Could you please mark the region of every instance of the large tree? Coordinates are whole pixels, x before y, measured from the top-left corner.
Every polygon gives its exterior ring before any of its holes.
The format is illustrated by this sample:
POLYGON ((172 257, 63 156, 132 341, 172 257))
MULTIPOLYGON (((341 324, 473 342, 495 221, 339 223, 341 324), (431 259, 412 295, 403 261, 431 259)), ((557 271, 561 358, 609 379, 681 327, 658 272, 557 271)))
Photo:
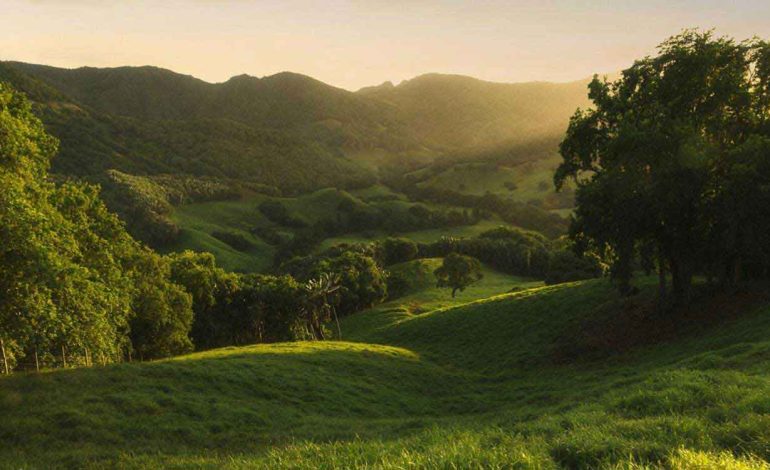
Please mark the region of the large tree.
POLYGON ((670 274, 676 300, 687 300, 693 275, 700 272, 719 277, 723 283, 734 283, 744 261, 757 260, 752 251, 767 252, 768 205, 762 203, 768 196, 770 177, 768 170, 768 107, 770 64, 767 43, 757 40, 738 42, 729 38, 715 38, 712 33, 689 30, 662 43, 656 56, 638 60, 613 83, 595 77, 588 89, 594 108, 575 112, 560 150, 563 160, 554 177, 558 188, 570 177, 577 183, 576 208, 571 234, 579 246, 592 245, 612 260, 612 271, 623 293, 631 293, 630 281, 637 253, 655 257, 661 279, 660 293, 666 292, 666 272, 670 274))

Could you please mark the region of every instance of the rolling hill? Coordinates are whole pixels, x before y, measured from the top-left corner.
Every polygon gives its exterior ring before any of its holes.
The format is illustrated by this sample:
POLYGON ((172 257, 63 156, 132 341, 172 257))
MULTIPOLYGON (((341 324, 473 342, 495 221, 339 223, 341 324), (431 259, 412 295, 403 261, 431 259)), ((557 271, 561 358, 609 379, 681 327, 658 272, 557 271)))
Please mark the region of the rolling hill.
MULTIPOLYGON (((738 314, 680 332, 677 336, 611 354, 599 361, 580 355, 565 359, 556 354, 566 342, 580 341, 581 326, 603 315, 621 315, 623 306, 606 279, 548 287, 535 287, 496 296, 492 285, 477 292, 479 299, 467 298, 421 314, 409 310, 408 303, 431 295, 428 286, 389 306, 351 316, 342 324, 343 341, 307 342, 226 348, 155 362, 55 371, 0 379, 0 436, 6 444, 0 451, 0 465, 9 467, 238 468, 675 468, 765 469, 770 455, 770 361, 770 318, 766 301, 749 305, 738 314)), ((654 280, 648 280, 638 301, 652 294, 654 280)))

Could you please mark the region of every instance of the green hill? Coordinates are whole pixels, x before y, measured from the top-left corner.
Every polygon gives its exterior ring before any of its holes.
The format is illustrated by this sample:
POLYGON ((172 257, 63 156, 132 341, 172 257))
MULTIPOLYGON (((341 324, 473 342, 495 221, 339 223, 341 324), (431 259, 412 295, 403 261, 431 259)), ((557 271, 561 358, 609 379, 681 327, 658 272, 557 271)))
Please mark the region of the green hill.
MULTIPOLYGON (((162 466, 185 468, 655 468, 766 468, 770 454, 770 341, 770 317, 767 303, 749 303, 738 315, 720 310, 720 318, 662 340, 612 354, 597 362, 582 354, 566 359, 557 352, 583 338, 584 325, 603 315, 623 315, 623 304, 605 280, 520 290, 417 314, 396 308, 360 313, 342 323, 344 341, 263 345, 215 350, 157 362, 19 375, 0 380, 0 436, 5 444, 0 451, 0 465, 8 467, 92 467, 155 468, 162 466)), ((644 302, 653 286, 651 279, 635 302, 644 302)), ((419 281, 419 267, 402 267, 419 281)), ((428 290, 420 289, 409 295, 426 295, 428 290)))
MULTIPOLYGON (((375 180, 372 171, 346 157, 338 144, 331 143, 340 137, 320 129, 263 127, 238 121, 220 113, 195 113, 203 82, 155 68, 135 68, 107 69, 103 75, 97 69, 78 69, 74 71, 15 63, 0 62, 0 80, 7 81, 29 96, 48 131, 61 140, 60 150, 52 165, 54 173, 99 179, 106 170, 115 169, 131 174, 184 174, 242 180, 272 185, 291 192, 327 186, 358 186, 370 184, 375 180)), ((204 84, 205 91, 214 85, 204 84)))
POLYGON ((426 75, 389 88, 378 88, 351 92, 331 86, 306 76, 287 72, 261 78, 243 75, 215 84, 155 67, 82 68, 68 69, 15 62, 0 62, 0 78, 29 95, 50 132, 61 140, 61 151, 53 166, 54 172, 83 176, 100 174, 111 168, 132 174, 182 173, 259 182, 293 192, 329 186, 358 187, 374 182, 379 167, 404 169, 446 155, 467 154, 535 142, 540 150, 531 152, 534 157, 553 152, 574 108, 585 104, 585 82, 562 84, 539 83, 498 84, 457 76, 426 75))
POLYGON ((383 86, 364 89, 358 93, 389 103, 399 109, 407 124, 421 140, 439 148, 456 150, 489 149, 505 144, 519 144, 553 136, 560 136, 566 129, 568 119, 578 107, 584 107, 589 104, 586 94, 587 80, 561 84, 537 82, 511 84, 488 82, 460 75, 427 74, 403 82, 397 86, 383 86))

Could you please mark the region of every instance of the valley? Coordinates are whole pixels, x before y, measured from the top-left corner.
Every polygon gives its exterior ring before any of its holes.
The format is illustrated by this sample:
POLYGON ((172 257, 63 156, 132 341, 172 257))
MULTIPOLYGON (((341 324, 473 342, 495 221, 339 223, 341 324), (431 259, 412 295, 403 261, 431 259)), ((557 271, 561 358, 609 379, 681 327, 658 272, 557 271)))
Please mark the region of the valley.
POLYGON ((742 41, 693 28, 671 37, 619 73, 576 81, 503 83, 438 72, 348 91, 300 73, 240 74, 216 83, 155 66, 57 67, 10 60, 0 61, 0 445, 0 468, 455 469, 770 469, 770 108, 770 43, 758 38, 742 41))

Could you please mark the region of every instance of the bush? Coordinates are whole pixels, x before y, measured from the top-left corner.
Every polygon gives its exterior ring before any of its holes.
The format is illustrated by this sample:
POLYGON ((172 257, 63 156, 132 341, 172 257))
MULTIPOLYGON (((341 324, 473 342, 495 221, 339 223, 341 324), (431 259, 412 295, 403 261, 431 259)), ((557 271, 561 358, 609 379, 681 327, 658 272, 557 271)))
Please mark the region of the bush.
POLYGON ((387 266, 398 263, 409 261, 415 258, 418 253, 418 247, 416 243, 406 238, 387 238, 379 243, 380 255, 380 259, 383 265, 387 266))
POLYGON ((545 275, 545 283, 549 285, 594 278, 601 276, 603 272, 602 267, 598 259, 585 256, 579 256, 570 250, 560 250, 551 255, 545 275))
POLYGON ((303 228, 307 227, 307 223, 303 220, 291 215, 286 207, 280 201, 270 200, 266 200, 259 205, 258 207, 260 211, 268 220, 281 225, 294 228, 303 228))
POLYGON ((246 239, 242 234, 226 231, 213 231, 212 236, 222 241, 238 251, 247 251, 253 249, 254 247, 253 243, 246 239))

